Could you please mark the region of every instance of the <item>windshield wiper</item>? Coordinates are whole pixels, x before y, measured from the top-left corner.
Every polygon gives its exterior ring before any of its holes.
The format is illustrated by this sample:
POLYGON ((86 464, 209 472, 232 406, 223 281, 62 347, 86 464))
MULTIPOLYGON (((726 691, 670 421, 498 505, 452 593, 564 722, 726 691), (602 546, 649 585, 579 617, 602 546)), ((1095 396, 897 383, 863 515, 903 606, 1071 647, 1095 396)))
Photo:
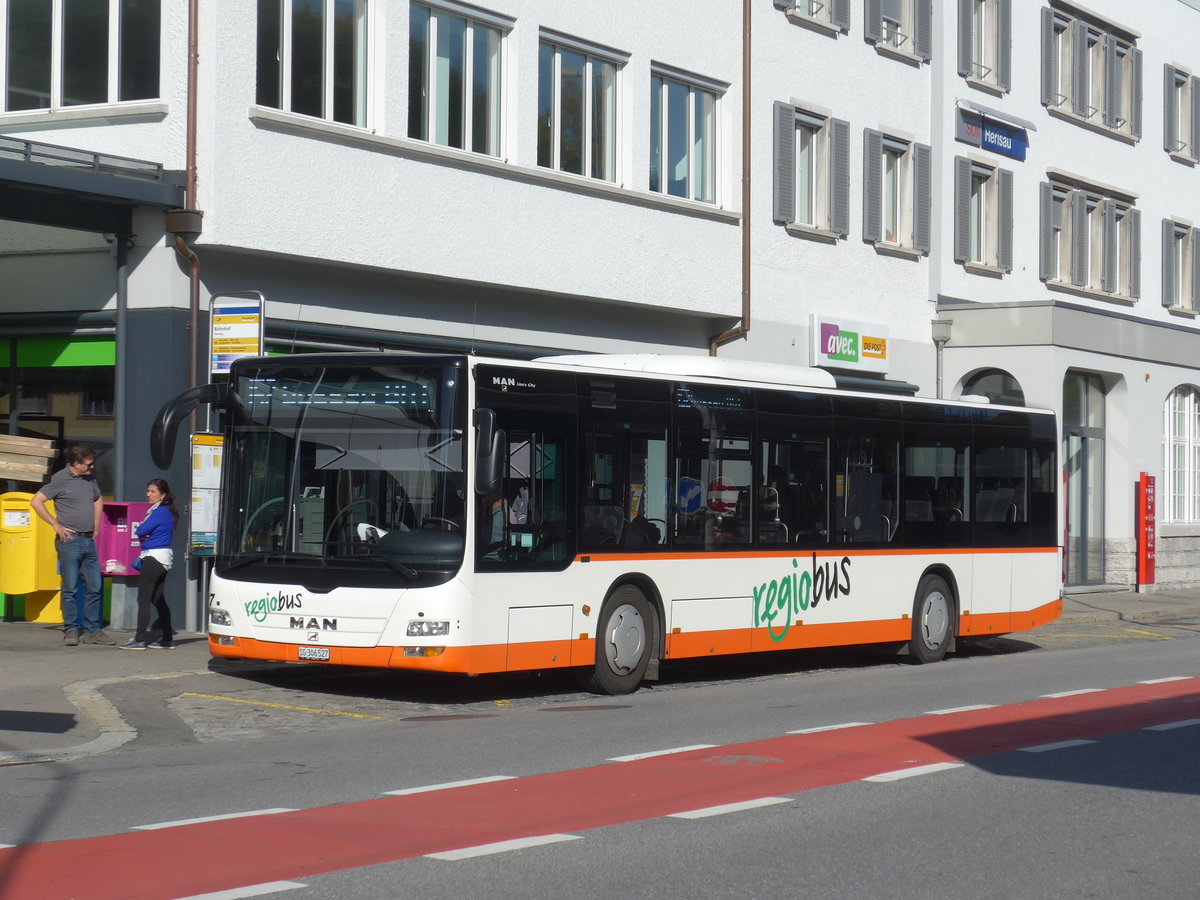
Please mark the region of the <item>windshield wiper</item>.
POLYGON ((382 554, 374 554, 365 558, 385 563, 410 581, 416 580, 420 575, 418 570, 398 560, 382 554))
POLYGON ((229 571, 243 567, 251 564, 286 559, 288 558, 288 554, 280 552, 265 552, 242 557, 224 566, 224 571, 229 571))

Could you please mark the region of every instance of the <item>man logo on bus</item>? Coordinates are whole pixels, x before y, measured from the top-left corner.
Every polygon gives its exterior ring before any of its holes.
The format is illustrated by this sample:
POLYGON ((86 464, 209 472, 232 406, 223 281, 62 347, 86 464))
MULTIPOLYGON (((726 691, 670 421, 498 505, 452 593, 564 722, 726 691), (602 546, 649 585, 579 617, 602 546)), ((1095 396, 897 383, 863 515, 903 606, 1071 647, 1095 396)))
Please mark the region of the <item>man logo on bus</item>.
MULTIPOLYGON (((775 642, 782 642, 799 613, 818 606, 820 602, 850 593, 850 557, 844 557, 839 561, 818 563, 817 554, 813 553, 811 559, 811 571, 792 572, 754 588, 754 627, 766 627, 768 635, 775 642), (778 620, 782 630, 776 631, 776 620, 778 620)), ((792 559, 792 569, 799 569, 798 559, 792 559)))
POLYGON ((821 341, 821 352, 828 358, 834 360, 855 363, 859 362, 859 336, 856 332, 842 331, 836 323, 821 323, 820 337, 821 341))

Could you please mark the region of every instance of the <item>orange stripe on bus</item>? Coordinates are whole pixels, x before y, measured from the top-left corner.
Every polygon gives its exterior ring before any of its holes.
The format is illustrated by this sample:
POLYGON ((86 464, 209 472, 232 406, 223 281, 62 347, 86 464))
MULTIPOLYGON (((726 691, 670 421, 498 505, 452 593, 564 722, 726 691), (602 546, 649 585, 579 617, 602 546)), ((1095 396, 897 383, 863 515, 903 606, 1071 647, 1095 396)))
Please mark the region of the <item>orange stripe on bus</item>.
POLYGON ((820 557, 839 556, 910 556, 989 554, 1039 554, 1058 553, 1058 547, 980 548, 904 548, 854 549, 847 548, 798 548, 793 551, 745 551, 706 552, 702 551, 651 553, 583 553, 576 556, 574 562, 659 560, 738 559, 773 559, 794 558, 815 553, 820 557))

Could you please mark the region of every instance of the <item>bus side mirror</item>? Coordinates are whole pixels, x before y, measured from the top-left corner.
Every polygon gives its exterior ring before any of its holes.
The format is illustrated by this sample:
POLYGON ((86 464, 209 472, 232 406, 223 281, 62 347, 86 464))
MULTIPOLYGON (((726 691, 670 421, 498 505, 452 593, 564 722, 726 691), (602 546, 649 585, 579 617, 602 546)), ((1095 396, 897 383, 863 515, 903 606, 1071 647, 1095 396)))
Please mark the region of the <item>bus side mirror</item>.
POLYGON ((496 427, 496 416, 493 410, 486 408, 481 408, 476 412, 475 423, 477 431, 476 474, 476 492, 481 495, 499 494, 507 465, 507 437, 505 431, 496 427))
POLYGON ((223 383, 208 383, 189 389, 163 405, 156 417, 151 429, 150 442, 151 456, 156 466, 163 471, 169 468, 173 457, 178 427, 191 412, 203 404, 225 405, 228 397, 228 386, 223 383))

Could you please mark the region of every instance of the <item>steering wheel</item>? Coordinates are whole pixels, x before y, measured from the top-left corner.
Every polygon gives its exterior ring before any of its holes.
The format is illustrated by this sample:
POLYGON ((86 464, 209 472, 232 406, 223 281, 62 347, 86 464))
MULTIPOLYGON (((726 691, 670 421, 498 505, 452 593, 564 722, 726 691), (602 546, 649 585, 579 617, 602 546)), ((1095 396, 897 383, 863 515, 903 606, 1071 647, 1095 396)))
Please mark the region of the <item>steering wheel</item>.
POLYGON ((345 514, 355 507, 364 504, 369 505, 373 512, 371 518, 378 519, 378 505, 373 499, 367 498, 362 498, 352 501, 339 509, 332 518, 324 536, 323 545, 328 545, 333 534, 336 525, 345 514))
POLYGON ((276 504, 282 504, 284 498, 280 496, 270 499, 259 505, 246 519, 242 532, 239 547, 244 550, 248 549, 246 545, 248 539, 252 533, 251 527, 256 521, 259 516, 266 510, 276 504))

